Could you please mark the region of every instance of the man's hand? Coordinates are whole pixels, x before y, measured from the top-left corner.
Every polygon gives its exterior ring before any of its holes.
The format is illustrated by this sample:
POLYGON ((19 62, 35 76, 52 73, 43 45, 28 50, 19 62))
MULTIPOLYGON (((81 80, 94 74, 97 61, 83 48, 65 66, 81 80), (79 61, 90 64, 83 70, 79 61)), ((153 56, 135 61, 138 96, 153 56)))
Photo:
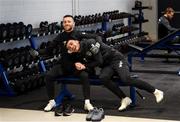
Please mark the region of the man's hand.
POLYGON ((85 65, 79 62, 77 62, 76 61, 75 66, 77 70, 82 70, 86 69, 85 65))
POLYGON ((30 49, 29 52, 31 56, 35 57, 39 56, 39 55, 38 51, 34 50, 35 49, 30 49))

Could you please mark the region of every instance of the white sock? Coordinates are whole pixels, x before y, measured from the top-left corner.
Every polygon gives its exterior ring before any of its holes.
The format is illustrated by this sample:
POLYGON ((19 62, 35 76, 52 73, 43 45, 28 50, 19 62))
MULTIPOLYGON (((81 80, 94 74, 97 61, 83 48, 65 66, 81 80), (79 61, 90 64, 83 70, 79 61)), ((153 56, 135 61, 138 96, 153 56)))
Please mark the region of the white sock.
POLYGON ((90 100, 89 99, 85 99, 85 104, 90 104, 90 100))

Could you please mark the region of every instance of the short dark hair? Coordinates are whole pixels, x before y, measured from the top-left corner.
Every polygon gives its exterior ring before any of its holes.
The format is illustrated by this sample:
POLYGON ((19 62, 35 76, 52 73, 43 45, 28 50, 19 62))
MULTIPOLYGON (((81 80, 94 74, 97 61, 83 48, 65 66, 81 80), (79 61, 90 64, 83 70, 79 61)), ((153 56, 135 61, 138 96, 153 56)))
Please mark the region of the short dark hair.
POLYGON ((62 18, 70 17, 74 20, 73 16, 71 15, 66 15, 62 18))
POLYGON ((170 7, 166 8, 167 9, 163 12, 166 14, 173 12, 174 13, 175 12, 173 8, 170 7))
POLYGON ((66 47, 68 42, 70 41, 68 40, 78 40, 79 42, 78 38, 73 35, 69 36, 69 37, 64 43, 65 48, 66 47))

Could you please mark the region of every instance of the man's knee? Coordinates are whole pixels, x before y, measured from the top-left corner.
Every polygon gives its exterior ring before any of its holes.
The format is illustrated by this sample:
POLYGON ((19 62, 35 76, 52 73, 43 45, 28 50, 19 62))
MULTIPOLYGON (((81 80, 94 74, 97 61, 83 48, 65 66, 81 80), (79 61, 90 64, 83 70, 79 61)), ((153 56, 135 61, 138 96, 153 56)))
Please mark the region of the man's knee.
POLYGON ((107 73, 106 75, 104 74, 102 75, 100 75, 99 78, 100 80, 105 81, 110 79, 110 77, 107 73))
POLYGON ((111 83, 111 78, 108 74, 106 75, 100 75, 99 78, 105 86, 109 84, 110 81, 111 83))

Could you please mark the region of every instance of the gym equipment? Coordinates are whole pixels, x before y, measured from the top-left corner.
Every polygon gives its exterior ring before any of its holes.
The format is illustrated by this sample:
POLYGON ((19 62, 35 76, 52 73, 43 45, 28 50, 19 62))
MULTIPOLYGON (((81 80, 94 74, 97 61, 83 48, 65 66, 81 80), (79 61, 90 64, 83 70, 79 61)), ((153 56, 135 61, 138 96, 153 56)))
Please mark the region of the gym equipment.
POLYGON ((142 2, 137 0, 135 2, 135 8, 139 8, 142 7, 142 2))
POLYGON ((1 64, 0 65, 0 73, 2 80, 3 83, 2 83, 5 90, 1 90, 0 88, 0 96, 5 95, 14 96, 15 94, 8 79, 6 75, 6 72, 1 64))
MULTIPOLYGON (((25 49, 21 48, 22 49, 16 49, 16 51, 12 51, 18 53, 16 54, 11 54, 15 56, 15 58, 10 58, 4 61, 9 61, 10 70, 13 70, 18 67, 15 66, 21 66, 21 64, 23 68, 27 68, 27 67, 31 68, 38 63, 39 63, 40 68, 41 72, 45 72, 46 69, 44 65, 42 64, 44 63, 41 57, 38 57, 37 61, 32 60, 32 58, 27 52, 29 51, 21 51, 25 49)), ((37 35, 32 35, 32 25, 29 24, 27 25, 25 30, 20 28, 23 27, 24 29, 25 25, 21 22, 17 23, 14 23, 15 26, 12 28, 18 28, 18 31, 12 33, 17 33, 17 35, 21 36, 21 30, 23 30, 23 34, 25 32, 27 39, 28 37, 32 47, 33 48, 36 50, 37 50, 37 45, 32 41, 36 40, 37 35)), ((94 15, 82 16, 80 20, 80 24, 89 24, 97 22, 102 22, 103 20, 103 15, 102 15, 99 13, 98 13, 94 15)), ((24 86, 27 90, 27 88, 32 88, 34 85, 34 88, 37 84, 37 82, 31 84, 27 83, 27 79, 24 78, 19 81, 10 82, 9 85, 13 85, 19 88, 20 89, 19 92, 27 91, 25 89, 24 91, 24 86), (22 87, 22 89, 20 85, 16 85, 16 83, 19 84, 23 84, 22 87)), ((104 14, 105 18, 104 17, 104 21, 108 21, 111 19, 117 19, 125 17, 129 17, 129 14, 125 13, 119 13, 119 11, 111 11, 113 12, 108 12, 104 14), (110 18, 111 17, 113 18, 110 18)), ((52 65, 57 62, 56 57, 57 59, 57 55, 59 55, 59 51, 56 47, 52 50, 52 54, 55 55, 54 61, 50 63, 52 64, 52 65)), ((45 44, 43 47, 43 45, 40 47, 51 48, 49 46, 45 44)), ((52 28, 52 32, 53 31, 55 27, 54 26, 53 28, 51 24, 50 31, 52 28)), ((28 78, 29 78, 28 74, 24 70, 24 74, 27 74, 28 78)), ((35 77, 37 78, 36 75, 35 77)), ((6 37, 5 39, 7 39, 6 37)), ((6 66, 5 68, 7 68, 6 66)), ((13 32, 13 29, 12 30, 13 32)))
POLYGON ((9 23, 7 24, 6 24, 8 32, 8 38, 13 38, 15 34, 15 28, 13 24, 9 23))
POLYGON ((6 42, 20 40, 21 37, 23 39, 31 35, 32 30, 32 26, 33 25, 29 24, 27 26, 22 22, 16 23, 18 22, 13 22, 15 23, 0 24, 0 42, 3 43, 1 42, 5 43, 6 42))
MULTIPOLYGON (((178 43, 172 43, 173 41, 171 40, 176 40, 177 42, 178 37, 176 36, 180 36, 180 30, 178 30, 168 35, 154 43, 148 46, 147 46, 144 48, 137 45, 129 44, 129 46, 134 50, 132 51, 128 54, 128 61, 130 65, 130 69, 132 72, 132 58, 135 57, 140 57, 144 62, 144 58, 146 57, 157 58, 180 58, 180 44, 178 43), (159 55, 161 54, 156 55, 148 52, 150 52, 151 51, 156 49, 157 51, 157 49, 164 50, 171 50, 171 51, 176 53, 172 55, 173 54, 163 54, 159 55)), ((178 75, 180 71, 176 71, 174 72, 176 73, 178 72, 178 75)), ((164 72, 166 71, 161 71, 164 72)))
POLYGON ((44 21, 40 22, 39 29, 40 27, 41 31, 46 32, 48 29, 48 21, 46 21, 42 22, 44 21))
POLYGON ((30 24, 29 23, 26 27, 26 35, 27 37, 30 36, 33 28, 34 27, 30 24))
POLYGON ((138 29, 139 27, 139 33, 143 32, 142 31, 142 23, 148 22, 148 20, 144 18, 144 16, 143 9, 147 9, 150 7, 142 6, 141 2, 137 0, 137 7, 132 8, 132 10, 137 10, 138 12, 138 14, 131 15, 134 17, 134 21, 131 23, 136 24, 140 25, 139 26, 138 29))
POLYGON ((1 24, 0 28, 1 32, 0 36, 1 34, 1 39, 4 40, 6 39, 8 35, 8 31, 6 25, 5 24, 1 24))

